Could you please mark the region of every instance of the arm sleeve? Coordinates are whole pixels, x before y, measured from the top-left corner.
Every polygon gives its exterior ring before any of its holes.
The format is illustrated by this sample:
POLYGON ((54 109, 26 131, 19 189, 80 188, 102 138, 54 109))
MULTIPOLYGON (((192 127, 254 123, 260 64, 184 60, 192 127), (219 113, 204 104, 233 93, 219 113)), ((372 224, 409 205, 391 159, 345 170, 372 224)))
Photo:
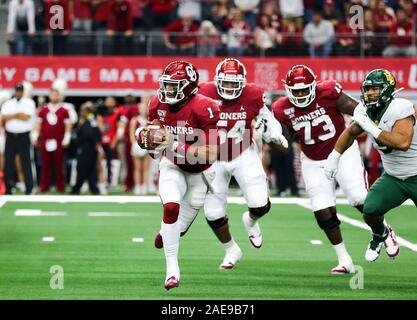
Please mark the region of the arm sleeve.
POLYGON ((149 101, 148 108, 148 122, 152 122, 153 120, 158 119, 157 112, 156 108, 157 104, 156 100, 158 99, 157 96, 155 96, 149 101))

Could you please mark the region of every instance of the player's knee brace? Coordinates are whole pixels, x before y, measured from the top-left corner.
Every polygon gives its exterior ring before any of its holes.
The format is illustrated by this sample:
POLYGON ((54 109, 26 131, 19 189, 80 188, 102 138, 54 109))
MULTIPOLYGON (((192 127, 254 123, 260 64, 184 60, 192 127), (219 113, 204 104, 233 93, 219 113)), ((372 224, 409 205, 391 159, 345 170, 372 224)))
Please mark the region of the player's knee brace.
POLYGON ((228 219, 227 215, 225 216, 220 218, 216 220, 211 221, 207 219, 206 220, 210 227, 214 230, 216 230, 228 223, 228 219))
POLYGON ((177 203, 170 202, 163 205, 164 210, 163 211, 163 222, 167 224, 171 224, 175 223, 178 220, 180 205, 177 203))
POLYGON ((336 213, 336 208, 331 206, 329 215, 328 211, 324 211, 320 210, 321 211, 314 212, 315 216, 315 217, 320 228, 326 233, 328 233, 339 227, 340 223, 340 221, 337 216, 336 213))
POLYGON ((249 208, 249 212, 253 215, 259 218, 268 213, 270 209, 271 205, 271 203, 268 199, 268 203, 265 206, 256 208, 249 208))

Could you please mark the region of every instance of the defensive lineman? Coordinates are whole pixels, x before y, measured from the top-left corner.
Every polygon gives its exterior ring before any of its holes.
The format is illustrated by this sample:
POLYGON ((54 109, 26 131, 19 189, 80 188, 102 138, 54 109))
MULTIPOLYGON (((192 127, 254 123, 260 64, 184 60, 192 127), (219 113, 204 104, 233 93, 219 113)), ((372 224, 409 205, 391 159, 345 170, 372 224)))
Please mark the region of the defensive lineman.
POLYGON ((383 69, 377 69, 368 73, 362 85, 362 93, 361 102, 354 111, 353 124, 342 133, 337 142, 325 165, 326 175, 331 179, 337 174, 339 167, 339 160, 342 155, 352 144, 357 136, 365 131, 371 136, 374 145, 380 153, 385 171, 382 175, 371 187, 365 200, 363 211, 363 218, 372 230, 373 236, 366 250, 365 257, 366 261, 375 261, 379 256, 383 243, 389 257, 393 258, 399 254, 399 246, 394 232, 390 226, 383 223, 385 213, 401 204, 407 199, 411 199, 417 206, 417 149, 416 120, 415 109, 409 100, 393 97, 397 93, 395 77, 387 70, 383 69))

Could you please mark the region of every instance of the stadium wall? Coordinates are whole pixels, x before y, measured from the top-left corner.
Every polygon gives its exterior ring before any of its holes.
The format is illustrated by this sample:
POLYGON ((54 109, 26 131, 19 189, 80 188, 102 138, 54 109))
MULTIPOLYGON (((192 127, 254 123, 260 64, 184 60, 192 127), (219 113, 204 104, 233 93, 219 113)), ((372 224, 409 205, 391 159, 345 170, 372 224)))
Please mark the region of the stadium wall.
MULTIPOLYGON (((196 66, 200 74, 200 81, 205 81, 213 79, 216 66, 221 58, 175 57, 129 57, 115 56, 107 57, 73 56, 15 57, 0 57, 0 85, 5 89, 11 90, 16 82, 24 80, 32 82, 34 89, 34 95, 42 95, 47 93, 53 81, 57 78, 63 78, 67 80, 69 88, 66 96, 93 96, 110 95, 123 96, 126 89, 133 89, 139 91, 154 91, 158 86, 158 78, 163 68, 170 62, 177 59, 186 59, 196 66)), ((266 91, 278 94, 284 93, 284 87, 281 80, 285 77, 287 71, 295 64, 305 64, 312 68, 321 80, 334 79, 340 82, 345 90, 355 96, 359 96, 361 83, 367 72, 376 68, 386 68, 393 72, 398 82, 397 88, 403 87, 402 96, 417 102, 417 60, 412 58, 323 58, 319 59, 309 58, 240 58, 248 70, 248 81, 257 83, 264 87, 266 91)))

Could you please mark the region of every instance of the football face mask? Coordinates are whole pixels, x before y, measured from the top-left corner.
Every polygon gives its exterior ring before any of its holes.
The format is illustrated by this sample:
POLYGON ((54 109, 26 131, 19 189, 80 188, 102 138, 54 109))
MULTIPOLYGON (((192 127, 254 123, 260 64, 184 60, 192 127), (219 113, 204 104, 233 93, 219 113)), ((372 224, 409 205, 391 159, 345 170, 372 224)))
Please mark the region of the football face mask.
POLYGON ((286 78, 283 82, 289 99, 291 103, 297 107, 302 108, 306 107, 311 104, 314 100, 316 95, 316 76, 311 69, 303 65, 296 65, 288 72, 286 78))
POLYGON ((223 98, 227 100, 232 100, 238 98, 241 94, 246 84, 246 70, 243 64, 239 60, 231 58, 227 58, 218 64, 216 69, 216 73, 215 80, 218 94, 223 98))
POLYGON ((166 79, 162 76, 159 81, 159 85, 160 87, 158 91, 158 96, 160 101, 168 104, 172 105, 176 104, 181 101, 185 99, 184 88, 190 83, 186 80, 176 80, 166 79))

